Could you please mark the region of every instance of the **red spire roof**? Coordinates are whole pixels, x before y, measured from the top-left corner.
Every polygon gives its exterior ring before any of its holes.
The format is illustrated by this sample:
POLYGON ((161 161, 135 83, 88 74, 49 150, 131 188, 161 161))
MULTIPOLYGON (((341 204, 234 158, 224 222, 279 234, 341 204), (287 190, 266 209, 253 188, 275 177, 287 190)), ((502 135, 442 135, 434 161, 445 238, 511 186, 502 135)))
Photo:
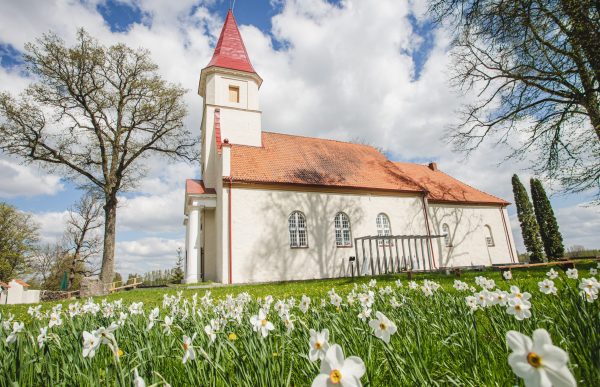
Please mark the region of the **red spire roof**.
POLYGON ((253 73, 256 73, 251 63, 239 31, 232 11, 229 9, 223 27, 212 58, 210 62, 206 67, 214 66, 253 73))

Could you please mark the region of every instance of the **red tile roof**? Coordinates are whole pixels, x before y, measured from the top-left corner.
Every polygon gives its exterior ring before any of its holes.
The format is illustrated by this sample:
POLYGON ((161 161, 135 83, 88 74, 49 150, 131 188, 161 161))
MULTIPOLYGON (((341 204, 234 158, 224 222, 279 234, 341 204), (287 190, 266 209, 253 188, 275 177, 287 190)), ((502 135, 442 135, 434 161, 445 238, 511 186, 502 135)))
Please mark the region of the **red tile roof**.
POLYGON ((253 183, 267 183, 354 188, 422 193, 428 192, 428 198, 434 202, 446 202, 503 205, 510 203, 478 190, 438 170, 434 171, 424 165, 408 163, 395 163, 390 161, 376 149, 370 146, 337 141, 267 132, 262 132, 262 147, 231 144, 231 174, 234 181, 253 183))
POLYGON ((231 144, 231 174, 234 181, 261 183, 271 183, 294 184, 387 190, 407 192, 418 192, 423 190, 408 178, 400 174, 394 164, 374 148, 370 146, 322 139, 281 134, 277 133, 262 132, 262 147, 231 144))
POLYGON ((232 12, 230 9, 226 17, 223 27, 212 58, 207 67, 215 66, 252 73, 256 73, 251 63, 232 12))
POLYGON ((187 179, 186 182, 186 194, 191 194, 195 195, 204 194, 214 194, 216 193, 214 189, 212 188, 206 188, 202 180, 187 179))
POLYGON ((13 279, 13 281, 17 282, 19 284, 24 287, 29 287, 30 285, 23 281, 24 280, 18 279, 13 279))
POLYGON ((504 200, 476 189, 438 170, 434 163, 434 170, 425 165, 411 163, 393 162, 403 175, 410 176, 412 180, 428 192, 428 199, 433 202, 443 202, 483 204, 506 205, 511 204, 504 200))

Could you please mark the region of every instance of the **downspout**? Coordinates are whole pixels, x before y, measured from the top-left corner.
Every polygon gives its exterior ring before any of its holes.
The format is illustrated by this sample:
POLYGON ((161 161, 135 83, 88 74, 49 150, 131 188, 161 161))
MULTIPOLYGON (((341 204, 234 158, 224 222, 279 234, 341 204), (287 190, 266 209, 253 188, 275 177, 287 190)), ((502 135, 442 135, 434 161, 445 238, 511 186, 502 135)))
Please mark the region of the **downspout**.
POLYGON ((232 206, 232 178, 230 173, 229 180, 229 184, 228 207, 228 228, 229 258, 229 284, 232 284, 232 212, 231 214, 232 206))
POLYGON ((435 256, 432 242, 428 213, 428 207, 426 197, 427 193, 425 193, 422 197, 423 207, 425 218, 427 233, 429 241, 430 249, 432 256, 432 261, 435 269, 437 269, 437 266, 435 260, 435 256))
POLYGON ((503 210, 504 207, 500 207, 501 218, 502 218, 505 234, 505 235, 509 249, 511 260, 514 264, 515 263, 515 259, 514 257, 512 244, 510 238, 506 221, 503 210))

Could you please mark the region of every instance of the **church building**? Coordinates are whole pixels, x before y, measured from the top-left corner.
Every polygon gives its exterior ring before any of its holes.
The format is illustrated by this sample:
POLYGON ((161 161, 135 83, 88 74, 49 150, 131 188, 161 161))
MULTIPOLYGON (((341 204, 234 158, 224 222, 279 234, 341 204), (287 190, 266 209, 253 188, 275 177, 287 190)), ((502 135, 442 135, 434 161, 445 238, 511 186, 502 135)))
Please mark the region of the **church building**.
MULTIPOLYGON (((185 283, 191 283, 210 280, 221 283, 246 283, 340 277, 350 275, 351 258, 360 252, 356 237, 429 236, 427 247, 435 268, 479 266, 516 262, 517 255, 506 209, 509 202, 478 190, 442 172, 435 163, 424 165, 392 161, 372 146, 267 131, 262 129, 259 99, 262 79, 253 68, 232 12, 229 10, 211 61, 201 72, 198 93, 203 98, 201 174, 202 180, 186 180, 184 212, 186 230, 185 283)), ((392 250, 393 242, 385 240, 374 247, 392 250)))

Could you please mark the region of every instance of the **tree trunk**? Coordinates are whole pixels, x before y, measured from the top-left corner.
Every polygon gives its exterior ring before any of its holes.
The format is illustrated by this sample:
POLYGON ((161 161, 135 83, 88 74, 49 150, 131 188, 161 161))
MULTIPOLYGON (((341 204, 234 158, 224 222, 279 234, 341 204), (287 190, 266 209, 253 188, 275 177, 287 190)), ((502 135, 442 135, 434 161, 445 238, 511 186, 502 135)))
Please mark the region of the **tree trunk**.
POLYGON ((101 282, 105 284, 113 282, 114 276, 114 262, 115 246, 116 224, 116 217, 117 203, 116 192, 106 197, 106 201, 104 207, 105 216, 104 231, 103 257, 102 261, 100 277, 101 282))

